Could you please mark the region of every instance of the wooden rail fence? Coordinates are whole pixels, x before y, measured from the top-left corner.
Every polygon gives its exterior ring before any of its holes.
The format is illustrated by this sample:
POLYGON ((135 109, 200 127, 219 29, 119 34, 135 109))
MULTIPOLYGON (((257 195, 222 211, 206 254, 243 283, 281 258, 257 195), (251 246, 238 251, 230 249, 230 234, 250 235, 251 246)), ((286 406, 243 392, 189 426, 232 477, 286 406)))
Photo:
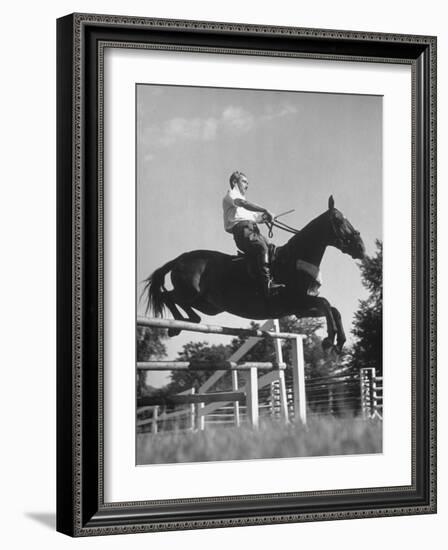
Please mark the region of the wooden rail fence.
POLYGON ((240 426, 240 407, 245 404, 246 415, 253 427, 257 428, 259 424, 259 405, 258 393, 260 389, 273 383, 278 390, 276 410, 283 421, 290 422, 284 372, 286 366, 283 360, 280 339, 291 339, 292 351, 293 399, 294 418, 306 424, 306 411, 305 380, 302 335, 298 334, 280 332, 278 321, 269 320, 259 329, 246 329, 203 324, 196 324, 185 321, 139 317, 137 321, 138 326, 157 328, 172 328, 196 332, 248 337, 247 341, 226 361, 212 362, 160 361, 137 362, 137 370, 143 371, 204 370, 214 372, 197 392, 189 390, 180 394, 167 397, 147 396, 139 398, 137 406, 141 411, 145 407, 153 407, 153 419, 138 420, 138 426, 151 423, 153 433, 157 432, 157 426, 160 421, 189 414, 191 420, 190 425, 191 429, 204 429, 206 416, 226 405, 233 404, 234 424, 240 426), (276 355, 276 362, 241 362, 242 357, 263 337, 273 338, 276 355), (207 391, 228 371, 232 372, 232 391, 212 393, 207 391), (160 414, 159 407, 180 404, 190 405, 190 409, 160 414), (248 374, 245 385, 240 387, 237 374, 245 370, 248 374), (266 372, 259 379, 258 371, 266 372))

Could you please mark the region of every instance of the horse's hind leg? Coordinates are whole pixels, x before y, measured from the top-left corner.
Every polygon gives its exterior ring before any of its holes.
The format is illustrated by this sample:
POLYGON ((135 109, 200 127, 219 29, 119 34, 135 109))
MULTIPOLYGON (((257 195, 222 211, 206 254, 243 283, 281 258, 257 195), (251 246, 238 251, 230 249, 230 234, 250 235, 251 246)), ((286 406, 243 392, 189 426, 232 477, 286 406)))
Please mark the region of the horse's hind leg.
MULTIPOLYGON (((173 316, 175 320, 184 321, 186 320, 181 313, 177 307, 172 297, 172 291, 166 291, 163 295, 164 302, 173 316)), ((168 336, 172 337, 180 334, 181 330, 180 329, 168 328, 168 336)))
MULTIPOLYGON (((186 321, 197 323, 199 323, 201 320, 200 316, 188 305, 181 302, 175 300, 175 295, 174 291, 168 291, 164 293, 164 300, 166 305, 172 314, 175 320, 186 321), (188 317, 186 320, 182 314, 178 309, 177 304, 187 313, 188 317)), ((168 329, 168 334, 170 337, 179 335, 181 331, 180 329, 170 328, 172 329, 168 329)))
POLYGON ((188 316, 189 317, 188 320, 195 323, 200 323, 201 319, 201 317, 189 306, 184 306, 181 304, 182 309, 184 309, 188 316))

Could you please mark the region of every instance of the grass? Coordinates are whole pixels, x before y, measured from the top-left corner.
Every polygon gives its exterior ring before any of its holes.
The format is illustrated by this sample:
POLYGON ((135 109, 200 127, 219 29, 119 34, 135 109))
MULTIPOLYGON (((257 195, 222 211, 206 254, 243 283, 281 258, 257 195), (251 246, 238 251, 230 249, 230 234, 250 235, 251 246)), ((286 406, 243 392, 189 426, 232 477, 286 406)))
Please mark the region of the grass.
POLYGON ((382 453, 382 422, 378 420, 367 421, 357 418, 318 417, 310 419, 307 426, 291 424, 287 425, 275 422, 263 423, 258 431, 249 426, 209 428, 202 432, 177 432, 153 434, 145 433, 137 435, 137 464, 153 464, 198 462, 263 458, 275 458, 382 453))

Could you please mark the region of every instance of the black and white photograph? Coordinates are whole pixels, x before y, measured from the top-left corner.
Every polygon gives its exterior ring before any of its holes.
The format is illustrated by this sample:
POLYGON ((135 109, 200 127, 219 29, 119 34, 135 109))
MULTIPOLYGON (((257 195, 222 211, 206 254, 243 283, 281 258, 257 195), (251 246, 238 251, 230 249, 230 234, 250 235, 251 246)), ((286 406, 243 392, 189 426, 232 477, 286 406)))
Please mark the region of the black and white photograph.
MULTIPOLYGON (((436 37, 432 35, 362 30, 275 25, 202 20, 76 13, 57 19, 57 116, 57 259, 57 531, 75 537, 192 530, 300 522, 304 533, 308 522, 433 514, 437 511, 436 454, 436 37)), ((360 526, 357 545, 367 531, 360 526)))
POLYGON ((375 454, 383 452, 383 257, 383 99, 381 95, 168 85, 141 82, 135 85, 136 171, 136 465, 375 454))

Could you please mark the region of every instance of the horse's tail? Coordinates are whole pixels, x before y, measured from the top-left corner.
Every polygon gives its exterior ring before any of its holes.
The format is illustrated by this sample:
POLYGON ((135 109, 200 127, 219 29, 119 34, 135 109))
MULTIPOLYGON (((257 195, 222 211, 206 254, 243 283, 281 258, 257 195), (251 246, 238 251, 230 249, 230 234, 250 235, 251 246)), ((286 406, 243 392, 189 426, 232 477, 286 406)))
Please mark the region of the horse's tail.
POLYGON ((146 314, 150 309, 156 317, 162 317, 165 309, 165 304, 163 295, 166 291, 164 284, 165 275, 171 270, 176 261, 176 258, 156 270, 145 280, 145 285, 142 292, 141 297, 147 294, 146 314))

